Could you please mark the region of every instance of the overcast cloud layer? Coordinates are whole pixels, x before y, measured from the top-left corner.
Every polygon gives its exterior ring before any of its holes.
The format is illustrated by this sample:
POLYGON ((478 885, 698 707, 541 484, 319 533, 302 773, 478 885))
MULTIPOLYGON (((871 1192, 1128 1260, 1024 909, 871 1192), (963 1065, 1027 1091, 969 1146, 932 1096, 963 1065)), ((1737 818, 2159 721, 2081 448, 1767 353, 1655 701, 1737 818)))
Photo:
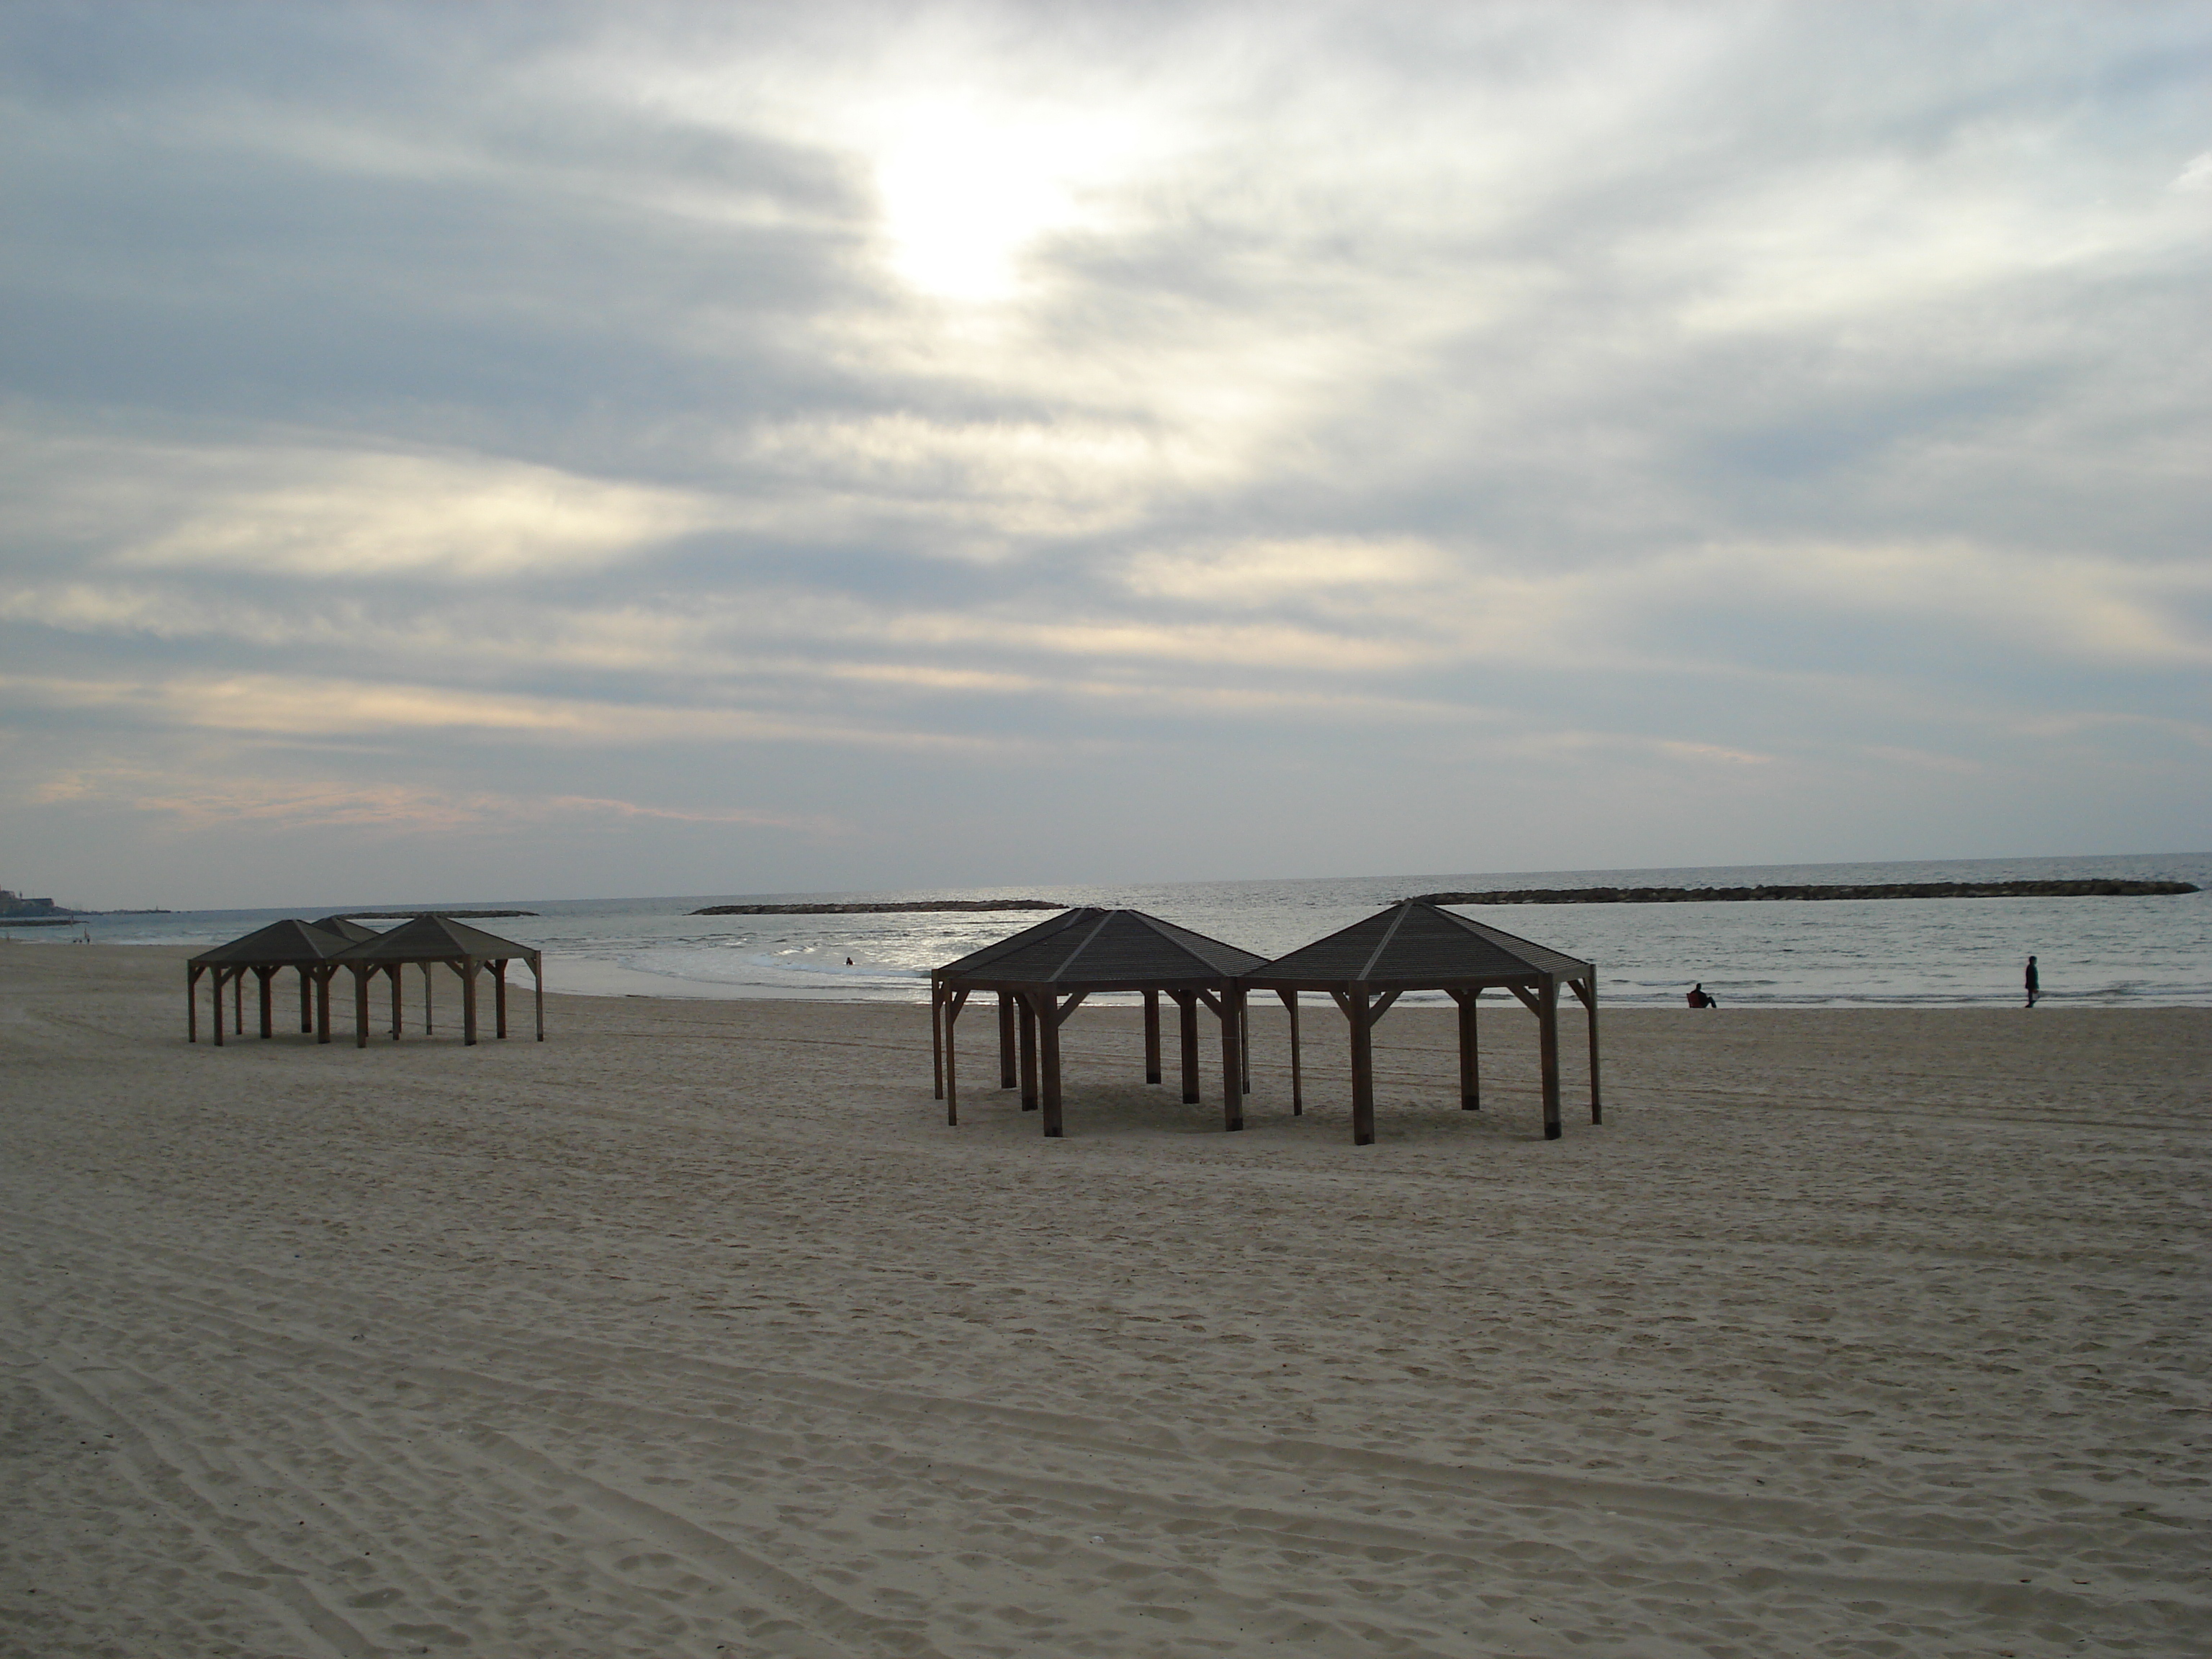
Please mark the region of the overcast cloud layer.
POLYGON ((280 904, 361 896, 568 896, 2167 850, 2212 842, 2212 13, 2203 6, 1197 8, 237 6, 0 10, 0 882, 88 904, 280 904))

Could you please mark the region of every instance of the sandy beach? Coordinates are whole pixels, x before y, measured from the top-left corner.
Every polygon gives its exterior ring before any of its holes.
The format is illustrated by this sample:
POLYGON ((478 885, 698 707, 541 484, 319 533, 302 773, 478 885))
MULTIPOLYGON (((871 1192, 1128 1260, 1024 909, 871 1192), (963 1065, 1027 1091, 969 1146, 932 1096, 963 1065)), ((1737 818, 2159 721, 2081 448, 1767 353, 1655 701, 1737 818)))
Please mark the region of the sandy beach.
POLYGON ((1349 1145, 1341 1021, 1308 1013, 1308 1115, 1291 1117, 1280 1014, 1259 1016, 1249 1130, 1222 1134, 1212 1047, 1198 1107, 1142 1085, 1135 1011, 1084 1009, 1066 1025, 1067 1139, 1048 1143, 996 1083, 990 1020, 963 1020, 962 1127, 931 1098, 927 1012, 880 1006, 553 997, 548 1042, 350 1040, 184 1043, 181 949, 0 945, 0 1651, 11 1656, 2199 1656, 2212 1649, 2212 1345, 2206 1321, 2212 1012, 1630 1012, 1607 1017, 1607 1124, 1588 1124, 1579 1042, 1568 1042, 1566 1138, 1540 1139, 1532 1021, 1514 1008, 1486 1014, 1486 1110, 1459 1112, 1447 1013, 1401 1009, 1378 1028, 1378 1145, 1349 1145))

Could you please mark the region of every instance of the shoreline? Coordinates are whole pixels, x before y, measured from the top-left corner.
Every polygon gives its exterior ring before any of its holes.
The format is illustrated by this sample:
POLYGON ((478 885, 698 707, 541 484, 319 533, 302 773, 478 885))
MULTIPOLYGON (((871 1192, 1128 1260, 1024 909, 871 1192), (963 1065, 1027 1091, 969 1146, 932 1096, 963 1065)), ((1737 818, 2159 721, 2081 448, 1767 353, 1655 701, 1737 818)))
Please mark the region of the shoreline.
MULTIPOLYGON (((927 1008, 927 980, 917 980, 910 991, 878 990, 841 995, 818 989, 696 981, 630 969, 603 958, 546 953, 547 994, 604 1000, 655 999, 684 1003, 749 1003, 927 1008)), ((1629 1012, 1737 1014, 1763 1012, 2026 1012, 2017 992, 2002 998, 1948 1000, 1751 1001, 1729 994, 1715 1010, 1692 1011, 1684 1006, 1677 994, 1633 1000, 1608 998, 1601 965, 1601 1008, 1608 1015, 1629 1012)), ((2069 994, 2057 990, 2039 996, 2033 1012, 2139 1012, 2205 1008, 2204 1002, 2101 1000, 2110 993, 2069 994)), ((162 954, 180 964, 206 946, 109 943, 95 940, 90 949, 162 954)), ((1101 994, 1085 1005, 1126 1009, 1138 1006, 1134 994, 1101 994)), ((1449 1006, 1438 993, 1409 994, 1400 1005, 1409 1009, 1449 1006)), ((1492 993, 1484 1004, 1505 1007, 1504 993, 1492 993)), ((1316 995, 1304 1000, 1309 1010, 1328 1011, 1316 995)), ((526 970, 510 983, 529 983, 526 970)))

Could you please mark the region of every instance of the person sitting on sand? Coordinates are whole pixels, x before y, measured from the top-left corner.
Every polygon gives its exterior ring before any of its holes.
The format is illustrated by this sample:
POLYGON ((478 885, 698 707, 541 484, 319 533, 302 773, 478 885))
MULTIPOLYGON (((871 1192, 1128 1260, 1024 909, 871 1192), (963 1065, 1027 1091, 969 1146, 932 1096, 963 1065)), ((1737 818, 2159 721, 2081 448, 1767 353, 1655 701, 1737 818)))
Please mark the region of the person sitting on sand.
POLYGON ((1686 1000, 1688 1006, 1693 1009, 1711 1008, 1718 1006, 1717 999, 1704 991, 1702 983, 1698 981, 1686 995, 1686 1000))

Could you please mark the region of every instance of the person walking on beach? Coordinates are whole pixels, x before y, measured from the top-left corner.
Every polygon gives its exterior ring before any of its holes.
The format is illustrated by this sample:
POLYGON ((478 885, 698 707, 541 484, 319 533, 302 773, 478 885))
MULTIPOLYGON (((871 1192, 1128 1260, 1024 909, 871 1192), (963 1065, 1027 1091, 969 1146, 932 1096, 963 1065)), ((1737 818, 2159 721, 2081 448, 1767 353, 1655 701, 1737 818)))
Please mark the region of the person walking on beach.
POLYGON ((2025 972, 2026 1006, 2032 1009, 2039 996, 2039 981, 2036 957, 2031 953, 2027 959, 2025 972))

